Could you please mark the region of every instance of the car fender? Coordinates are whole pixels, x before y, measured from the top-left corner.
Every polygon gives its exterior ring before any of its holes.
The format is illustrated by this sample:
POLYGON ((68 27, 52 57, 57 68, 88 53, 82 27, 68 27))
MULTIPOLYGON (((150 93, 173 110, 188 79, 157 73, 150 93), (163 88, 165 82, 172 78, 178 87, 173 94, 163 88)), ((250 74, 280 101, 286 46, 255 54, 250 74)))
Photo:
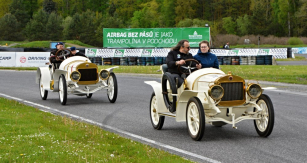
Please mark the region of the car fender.
POLYGON ((41 76, 43 84, 43 88, 46 90, 50 90, 50 85, 51 77, 49 69, 49 67, 40 67, 37 69, 36 78, 36 83, 39 84, 39 79, 41 76))
POLYGON ((190 98, 193 97, 197 97, 198 93, 199 93, 198 91, 188 90, 184 90, 181 94, 179 98, 178 98, 176 114, 176 121, 178 122, 182 121, 186 121, 186 112, 187 104, 190 98))
POLYGON ((109 71, 109 73, 113 72, 113 70, 114 68, 118 68, 120 66, 117 66, 113 67, 112 67, 105 70, 109 71))
POLYGON ((64 74, 62 75, 64 75, 66 79, 66 81, 68 77, 66 76, 67 72, 68 71, 57 69, 56 69, 53 75, 54 83, 54 87, 53 91, 56 92, 58 91, 58 84, 60 75, 64 74))
POLYGON ((145 83, 151 86, 152 86, 153 89, 156 96, 157 103, 158 107, 157 105, 157 111, 161 113, 164 113, 169 112, 165 105, 164 100, 162 94, 162 90, 161 83, 160 83, 156 81, 145 81, 145 83))

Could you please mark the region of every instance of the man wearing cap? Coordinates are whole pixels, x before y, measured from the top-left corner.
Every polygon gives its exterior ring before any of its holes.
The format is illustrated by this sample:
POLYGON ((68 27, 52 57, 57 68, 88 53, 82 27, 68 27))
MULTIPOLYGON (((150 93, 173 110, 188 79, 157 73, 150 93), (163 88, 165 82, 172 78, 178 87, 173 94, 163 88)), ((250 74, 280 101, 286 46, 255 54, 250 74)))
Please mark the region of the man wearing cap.
POLYGON ((82 53, 78 51, 77 53, 76 47, 72 47, 70 49, 73 57, 74 56, 81 56, 86 57, 85 54, 82 53))
POLYGON ((59 42, 55 45, 56 49, 52 50, 50 53, 50 62, 53 63, 60 63, 64 60, 58 57, 55 57, 56 52, 59 50, 63 50, 64 48, 64 44, 61 42, 59 42))

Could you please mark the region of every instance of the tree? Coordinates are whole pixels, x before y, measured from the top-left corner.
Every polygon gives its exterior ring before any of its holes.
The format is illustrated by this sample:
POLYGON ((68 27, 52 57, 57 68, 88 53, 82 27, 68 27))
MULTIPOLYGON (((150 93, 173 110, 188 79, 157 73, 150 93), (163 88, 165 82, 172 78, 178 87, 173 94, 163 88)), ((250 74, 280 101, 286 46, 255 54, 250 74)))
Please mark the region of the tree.
POLYGON ((236 22, 231 19, 233 18, 229 17, 226 17, 222 19, 223 23, 223 29, 226 30, 227 34, 236 34, 236 22))
POLYGON ((9 8, 8 7, 12 2, 12 0, 0 0, 0 17, 4 16, 5 14, 9 12, 9 8))
POLYGON ((134 28, 153 28, 158 27, 159 23, 158 25, 159 19, 158 21, 159 15, 157 11, 158 9, 158 3, 157 5, 156 0, 152 0, 152 1, 141 5, 143 8, 139 11, 135 11, 134 13, 134 17, 131 18, 131 27, 134 28))
POLYGON ((9 6, 9 12, 16 17, 17 20, 19 25, 18 30, 20 30, 15 32, 21 32, 21 30, 25 28, 26 24, 30 21, 30 17, 31 17, 27 12, 25 8, 25 6, 22 2, 21 0, 13 0, 11 4, 9 6))
POLYGON ((177 0, 164 0, 162 5, 161 6, 161 13, 159 19, 160 19, 159 23, 160 27, 174 27, 176 23, 175 20, 176 16, 175 11, 175 1, 177 0))
POLYGON ((51 12, 56 12, 56 3, 51 0, 44 0, 43 7, 44 11, 48 13, 49 14, 53 13, 51 12))
POLYGON ((49 16, 48 21, 46 25, 46 33, 48 34, 46 39, 57 41, 62 39, 63 37, 62 33, 63 29, 62 24, 63 18, 55 13, 56 12, 52 12, 49 16))
POLYGON ((251 24, 249 18, 249 16, 248 15, 244 15, 242 18, 240 15, 236 21, 237 27, 237 34, 241 36, 248 35, 249 33, 249 29, 251 24))
POLYGON ((46 40, 48 35, 46 32, 46 27, 45 27, 47 23, 48 19, 48 14, 44 11, 41 8, 37 13, 33 15, 33 20, 32 18, 28 24, 27 24, 25 29, 26 35, 26 36, 30 41, 37 40, 46 40))
POLYGON ((19 41, 23 39, 21 35, 20 36, 19 28, 18 30, 19 26, 16 17, 10 13, 5 14, 0 20, 0 38, 1 40, 14 41, 19 41))
POLYGON ((186 18, 188 18, 193 19, 195 15, 195 10, 196 7, 195 6, 197 6, 196 0, 177 0, 175 9, 176 17, 175 19, 177 23, 182 20, 186 18), (194 9, 193 7, 194 7, 195 7, 194 9))

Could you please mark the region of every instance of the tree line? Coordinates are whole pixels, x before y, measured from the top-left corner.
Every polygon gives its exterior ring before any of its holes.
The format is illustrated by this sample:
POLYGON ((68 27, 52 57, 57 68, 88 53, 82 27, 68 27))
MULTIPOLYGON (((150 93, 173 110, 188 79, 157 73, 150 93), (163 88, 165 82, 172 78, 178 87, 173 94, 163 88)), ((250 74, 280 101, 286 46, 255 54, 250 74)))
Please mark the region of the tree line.
POLYGON ((261 35, 266 36, 271 35, 279 37, 298 37, 307 36, 307 0, 0 0, 0 39, 9 41, 36 40, 79 40, 85 43, 96 46, 102 46, 103 28, 156 28, 189 27, 204 27, 206 24, 210 26, 212 36, 220 34, 231 34, 239 36, 248 35, 261 35))

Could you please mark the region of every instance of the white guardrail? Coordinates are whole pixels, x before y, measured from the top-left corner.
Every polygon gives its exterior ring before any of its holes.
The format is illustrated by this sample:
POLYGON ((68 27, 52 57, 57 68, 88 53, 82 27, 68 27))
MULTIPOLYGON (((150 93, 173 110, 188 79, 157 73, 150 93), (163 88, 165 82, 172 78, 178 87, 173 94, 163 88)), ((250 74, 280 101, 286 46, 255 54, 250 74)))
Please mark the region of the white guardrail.
MULTIPOLYGON (((48 61, 49 63, 50 52, 0 52, 0 67, 42 67, 47 66, 48 61)), ((89 48, 85 50, 85 55, 89 57, 100 57, 104 58, 119 57, 166 57, 171 48, 157 49, 99 49, 89 48)), ((287 58, 287 48, 274 48, 272 49, 233 49, 229 50, 223 49, 211 49, 212 53, 218 56, 248 56, 267 55, 271 55, 275 58, 287 58)), ((307 48, 292 48, 292 58, 294 58, 294 53, 307 53, 307 48)), ((198 49, 191 49, 190 51, 193 55, 197 55, 198 49)))

